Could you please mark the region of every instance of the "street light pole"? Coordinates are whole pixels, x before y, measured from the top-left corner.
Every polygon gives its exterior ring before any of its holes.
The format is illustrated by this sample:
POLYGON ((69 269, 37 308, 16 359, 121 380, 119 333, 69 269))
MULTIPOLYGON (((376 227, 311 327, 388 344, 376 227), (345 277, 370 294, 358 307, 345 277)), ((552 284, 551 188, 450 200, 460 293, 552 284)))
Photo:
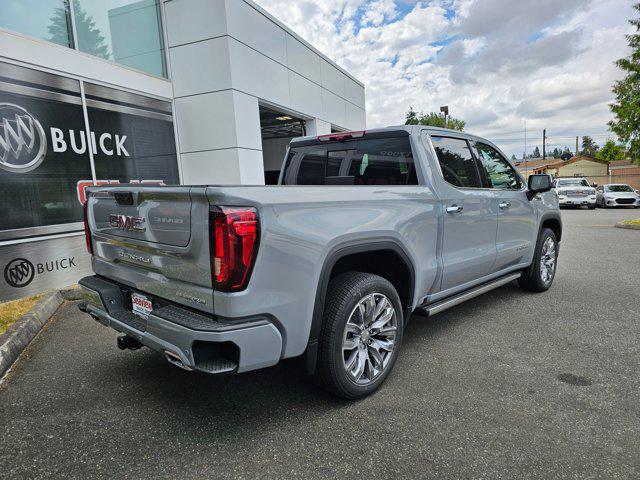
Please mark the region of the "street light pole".
POLYGON ((440 108, 440 112, 444 113, 444 127, 447 128, 448 128, 447 119, 449 112, 449 107, 447 106, 443 106, 441 107, 440 108))

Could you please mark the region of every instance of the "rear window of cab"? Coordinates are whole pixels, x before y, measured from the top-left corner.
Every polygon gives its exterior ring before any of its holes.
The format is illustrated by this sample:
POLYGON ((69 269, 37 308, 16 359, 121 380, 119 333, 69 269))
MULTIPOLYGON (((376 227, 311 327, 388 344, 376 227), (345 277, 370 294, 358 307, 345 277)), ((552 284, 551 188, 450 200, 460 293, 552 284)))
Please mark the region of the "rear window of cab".
POLYGON ((408 136, 396 137, 360 138, 342 142, 314 143, 310 145, 291 146, 286 162, 282 184, 287 185, 418 185, 413 154, 408 136))

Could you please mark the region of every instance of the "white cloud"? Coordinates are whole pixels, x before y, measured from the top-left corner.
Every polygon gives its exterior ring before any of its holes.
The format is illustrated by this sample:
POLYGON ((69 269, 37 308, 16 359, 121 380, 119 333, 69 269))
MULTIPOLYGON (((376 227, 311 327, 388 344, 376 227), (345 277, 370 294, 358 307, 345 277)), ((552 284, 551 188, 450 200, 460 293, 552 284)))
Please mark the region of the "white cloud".
POLYGON ((624 35, 632 29, 626 21, 634 15, 629 0, 436 0, 430 1, 396 0, 255 0, 262 6, 364 83, 366 87, 368 127, 403 124, 405 113, 411 105, 416 110, 437 111, 441 105, 449 104, 452 114, 467 121, 467 130, 494 139, 509 155, 523 151, 522 131, 525 119, 529 130, 538 138, 545 127, 553 141, 573 146, 573 135, 600 134, 595 140, 604 141, 610 115, 608 104, 612 99, 611 84, 622 75, 612 62, 629 53, 624 35))

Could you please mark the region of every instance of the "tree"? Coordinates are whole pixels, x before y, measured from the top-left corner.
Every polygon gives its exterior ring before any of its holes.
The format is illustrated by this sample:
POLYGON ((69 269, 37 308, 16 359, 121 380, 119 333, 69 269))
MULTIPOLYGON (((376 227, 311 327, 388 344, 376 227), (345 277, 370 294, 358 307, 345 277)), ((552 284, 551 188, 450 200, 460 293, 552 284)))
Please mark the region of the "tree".
POLYGON ((623 160, 625 157, 624 147, 615 143, 612 139, 608 139, 603 148, 596 153, 596 158, 597 158, 608 163, 612 161, 623 160))
MULTIPOLYGON (((613 89, 616 100, 610 107, 615 117, 608 125, 628 149, 628 153, 635 161, 640 163, 640 18, 628 21, 637 29, 635 34, 625 35, 632 50, 630 57, 620 59, 615 63, 620 69, 626 72, 626 77, 622 80, 615 82, 613 89)), ((633 8, 640 13, 640 3, 636 3, 633 8)))
MULTIPOLYGON (((87 14, 82 8, 78 0, 73 0, 76 30, 78 39, 79 47, 82 51, 99 57, 107 59, 111 58, 108 46, 105 44, 105 40, 100 31, 96 26, 92 16, 87 14)), ((67 5, 54 9, 54 14, 50 19, 50 23, 47 28, 49 32, 51 41, 63 45, 69 45, 69 30, 68 8, 67 5)))
POLYGON ((540 158, 541 156, 540 151, 538 146, 536 146, 533 151, 530 158, 540 158))
POLYGON ((582 148, 581 155, 589 157, 595 157, 599 147, 595 142, 590 136, 582 136, 582 148))
POLYGON ((447 128, 460 131, 464 129, 466 122, 447 115, 446 124, 445 123, 445 116, 441 113, 432 112, 428 114, 424 114, 423 112, 417 113, 411 106, 410 109, 405 116, 405 125, 423 125, 447 128))

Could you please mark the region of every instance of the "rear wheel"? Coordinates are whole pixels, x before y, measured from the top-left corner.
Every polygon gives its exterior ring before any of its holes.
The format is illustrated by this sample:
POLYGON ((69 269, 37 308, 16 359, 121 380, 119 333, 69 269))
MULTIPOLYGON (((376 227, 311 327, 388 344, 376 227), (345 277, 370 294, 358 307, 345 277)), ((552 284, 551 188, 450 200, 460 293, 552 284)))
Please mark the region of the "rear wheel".
POLYGON ((322 329, 319 340, 318 363, 316 373, 316 381, 324 388, 337 395, 347 399, 355 399, 365 397, 379 388, 391 371, 398 355, 401 343, 404 323, 400 299, 393 285, 385 279, 376 275, 357 272, 347 272, 341 274, 331 281, 326 300, 322 329))
POLYGON ((543 228, 539 235, 532 264, 522 272, 522 275, 518 281, 521 287, 526 290, 536 292, 542 292, 548 290, 551 286, 555 277, 557 264, 558 246, 557 239, 554 232, 548 228, 543 228))

